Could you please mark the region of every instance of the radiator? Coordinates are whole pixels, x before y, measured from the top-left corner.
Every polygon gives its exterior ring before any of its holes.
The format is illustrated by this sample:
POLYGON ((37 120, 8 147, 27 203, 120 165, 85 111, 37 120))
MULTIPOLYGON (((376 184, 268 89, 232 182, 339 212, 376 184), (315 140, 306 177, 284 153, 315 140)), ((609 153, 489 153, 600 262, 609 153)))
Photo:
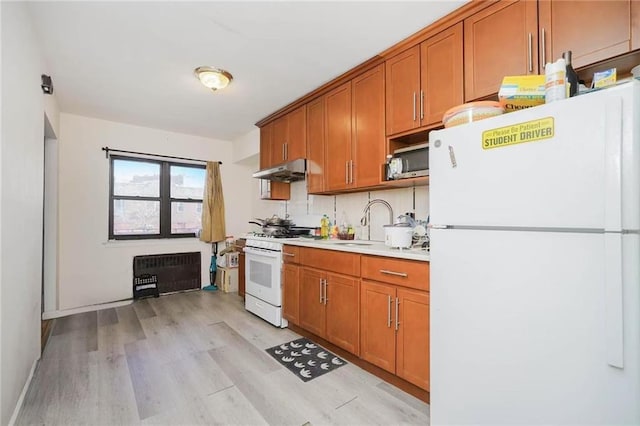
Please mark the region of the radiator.
POLYGON ((133 270, 134 278, 147 274, 156 275, 158 281, 157 285, 159 293, 167 293, 201 288, 201 252, 190 252, 188 253, 182 253, 151 255, 135 256, 133 260, 133 270))

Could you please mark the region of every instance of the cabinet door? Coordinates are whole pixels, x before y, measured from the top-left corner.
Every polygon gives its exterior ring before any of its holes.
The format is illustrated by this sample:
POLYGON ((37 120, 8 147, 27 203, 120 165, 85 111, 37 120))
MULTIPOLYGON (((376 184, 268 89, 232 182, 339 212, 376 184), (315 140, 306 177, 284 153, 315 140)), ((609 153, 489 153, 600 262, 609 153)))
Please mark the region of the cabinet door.
POLYGON ((395 345, 396 339, 394 323, 394 315, 395 287, 363 280, 361 284, 361 315, 360 332, 361 336, 360 357, 369 362, 392 373, 395 373, 395 345))
POLYGON ((307 189, 310 194, 316 193, 324 191, 325 128, 325 98, 321 97, 307 104, 307 189))
POLYGON ((640 2, 636 1, 631 1, 631 35, 632 39, 631 44, 631 49, 635 50, 640 48, 640 2))
POLYGON ((327 284, 326 293, 327 298, 326 303, 326 335, 327 340, 344 349, 356 355, 359 354, 359 279, 330 273, 326 273, 327 284))
POLYGON ((285 146, 288 136, 288 118, 286 114, 285 116, 281 117, 273 122, 272 139, 271 160, 273 165, 279 164, 285 161, 285 146))
POLYGON ((300 267, 295 265, 285 263, 282 268, 283 288, 283 300, 282 313, 284 318, 295 325, 299 325, 299 275, 300 267))
POLYGON ((564 51, 572 50, 572 67, 576 68, 610 58, 631 50, 631 0, 576 1, 540 0, 539 5, 541 60, 541 66, 545 62, 552 62, 559 59, 564 51))
POLYGON ((321 337, 325 336, 325 326, 326 312, 323 298, 323 281, 325 277, 324 273, 313 269, 303 268, 301 272, 299 295, 299 318, 301 327, 321 337))
POLYGON ((288 183, 272 181, 261 179, 263 180, 259 180, 260 190, 260 198, 264 200, 290 200, 290 184, 288 183))
POLYGON ((246 281, 245 272, 245 260, 246 260, 244 252, 239 252, 238 279, 238 295, 244 299, 245 295, 245 279, 246 281))
POLYGON ((260 169, 267 168, 272 165, 271 151, 272 147, 272 136, 273 124, 269 123, 264 126, 260 128, 260 169))
POLYGON ((397 288, 397 312, 398 318, 396 375, 428 391, 429 387, 429 366, 430 362, 429 343, 429 293, 421 292, 397 288))
POLYGON ((386 134, 390 135, 419 127, 418 106, 418 101, 420 86, 420 49, 418 45, 399 54, 385 62, 386 88, 386 134))
POLYGON ((430 125, 440 123, 445 112, 449 109, 464 102, 463 89, 464 84, 463 67, 463 23, 459 23, 427 40, 421 44, 421 113, 422 125, 430 125))
POLYGON ((288 114, 288 135, 285 150, 285 157, 287 161, 289 161, 301 158, 305 158, 306 150, 306 107, 304 105, 288 114))
POLYGON ((325 112, 325 132, 326 136, 325 165, 326 176, 325 181, 326 189, 331 190, 343 189, 349 186, 349 162, 351 159, 351 137, 352 133, 351 124, 351 82, 347 82, 330 92, 326 95, 325 112))
POLYGON ((352 150, 352 162, 350 166, 350 179, 355 187, 365 187, 379 184, 382 179, 382 171, 386 156, 385 139, 384 66, 382 63, 373 69, 353 79, 352 84, 353 129, 352 150))
POLYGON ((468 101, 493 95, 498 92, 503 77, 509 75, 538 74, 537 1, 521 0, 517 1, 499 1, 464 20, 464 50, 465 100, 468 101))

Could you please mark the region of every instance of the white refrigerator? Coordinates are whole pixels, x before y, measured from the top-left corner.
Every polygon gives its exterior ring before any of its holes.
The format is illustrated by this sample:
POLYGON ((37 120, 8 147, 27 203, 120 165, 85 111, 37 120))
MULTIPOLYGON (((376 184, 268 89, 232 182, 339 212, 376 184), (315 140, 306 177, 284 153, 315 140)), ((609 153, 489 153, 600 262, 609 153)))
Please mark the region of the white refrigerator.
POLYGON ((634 81, 620 86, 473 123, 430 133, 431 297, 430 329, 431 425, 460 424, 504 425, 525 424, 640 424, 640 82, 634 81))

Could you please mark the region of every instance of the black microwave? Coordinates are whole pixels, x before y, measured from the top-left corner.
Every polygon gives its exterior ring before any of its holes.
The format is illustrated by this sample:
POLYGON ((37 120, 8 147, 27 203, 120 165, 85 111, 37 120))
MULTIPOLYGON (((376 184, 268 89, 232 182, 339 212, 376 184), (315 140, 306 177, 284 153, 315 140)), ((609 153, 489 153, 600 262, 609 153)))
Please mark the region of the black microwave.
POLYGON ((404 148, 396 149, 388 159, 386 166, 386 180, 393 180, 425 176, 429 176, 429 143, 414 145, 404 148))

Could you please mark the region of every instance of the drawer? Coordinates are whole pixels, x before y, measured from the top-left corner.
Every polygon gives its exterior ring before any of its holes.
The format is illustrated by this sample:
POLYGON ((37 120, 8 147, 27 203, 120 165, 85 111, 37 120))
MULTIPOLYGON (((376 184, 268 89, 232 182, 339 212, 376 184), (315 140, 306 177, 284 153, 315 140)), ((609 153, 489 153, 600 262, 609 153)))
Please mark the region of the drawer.
POLYGON ((282 255, 283 253, 283 263, 292 263, 296 264, 300 263, 300 254, 301 248, 296 246, 284 245, 282 255))
POLYGON ((363 255, 361 259, 361 263, 362 277, 368 279, 402 286, 427 291, 429 290, 429 262, 414 261, 387 257, 363 255))
POLYGON ((304 247, 301 251, 300 255, 304 266, 312 267, 318 269, 346 275, 360 276, 360 255, 356 253, 350 253, 332 250, 309 248, 304 247))

